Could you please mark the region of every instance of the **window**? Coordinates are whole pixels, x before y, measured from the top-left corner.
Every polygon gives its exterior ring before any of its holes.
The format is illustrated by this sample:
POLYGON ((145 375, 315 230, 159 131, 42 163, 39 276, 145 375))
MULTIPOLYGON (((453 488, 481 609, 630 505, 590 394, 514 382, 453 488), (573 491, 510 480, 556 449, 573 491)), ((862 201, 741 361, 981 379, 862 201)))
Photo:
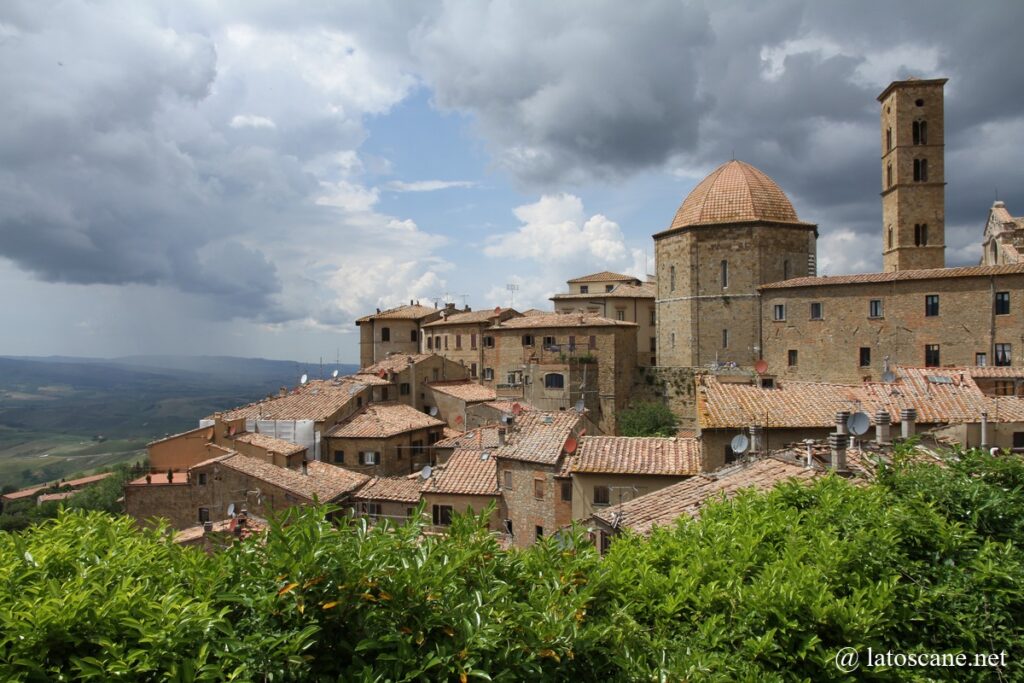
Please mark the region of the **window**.
POLYGON ((995 296, 995 315, 1006 315, 1010 313, 1010 292, 997 292, 995 296))
POLYGON ((471 350, 476 350, 477 348, 477 334, 474 333, 470 335, 471 350))
POLYGON ((597 348, 596 335, 590 335, 588 341, 588 349, 593 350, 597 348))
POLYGON ((1013 449, 1015 450, 1024 448, 1024 432, 1014 432, 1012 438, 1013 449))
POLYGON ((535 526, 535 537, 537 541, 541 540, 544 534, 544 530, 542 526, 535 526))
POLYGON ((545 495, 545 479, 535 478, 533 482, 533 494, 536 499, 544 499, 545 495))
POLYGON ((622 309, 617 309, 616 312, 616 319, 620 321, 624 321, 625 319, 625 311, 622 309))
POLYGON ((610 491, 608 486, 595 486, 593 490, 593 504, 596 506, 605 506, 609 504, 610 498, 610 491))
POLYGON ((790 263, 788 259, 783 261, 783 280, 789 279, 790 275, 790 263))
POLYGON ((507 384, 513 386, 517 386, 522 383, 522 371, 511 371, 507 373, 507 384))
POLYGON ((503 470, 503 488, 510 490, 513 488, 513 474, 511 470, 503 470))
POLYGON ((937 345, 925 345, 925 367, 938 367, 940 364, 940 347, 937 345))
POLYGON ((432 505, 432 518, 434 526, 447 526, 451 524, 452 518, 452 513, 453 509, 451 505, 432 505))
POLYGON ((890 151, 892 148, 892 132, 891 128, 886 128, 886 151, 890 151))
POLYGON ((721 285, 723 289, 728 287, 729 281, 729 275, 728 264, 727 260, 722 260, 720 264, 720 271, 721 285))
POLYGON ((729 329, 722 329, 722 349, 728 349, 729 345, 729 329))
POLYGON ((462 349, 462 335, 460 334, 456 334, 455 337, 455 347, 458 351, 462 349))
POLYGON ((390 342, 390 327, 382 327, 381 330, 381 342, 390 342))
POLYGON ((1001 396, 1010 396, 1014 395, 1015 382, 1012 380, 999 380, 994 383, 994 395, 1001 396))
POLYGON ((774 382, 774 378, 761 378, 760 383, 761 388, 770 389, 775 387, 774 382))
POLYGON ((810 305, 810 320, 823 320, 823 310, 821 302, 812 302, 810 305))
POLYGON ((413 342, 418 342, 418 331, 416 330, 411 330, 410 337, 410 341, 413 342))
POLYGON ((532 347, 534 344, 534 339, 533 335, 529 334, 522 335, 522 346, 527 347, 532 347))
POLYGON ((914 181, 925 182, 928 180, 928 176, 927 159, 914 159, 913 164, 913 177, 914 181))
POLYGON ((650 350, 651 354, 656 352, 656 347, 657 341, 656 337, 651 337, 650 340, 650 350))
POLYGON ((890 162, 887 166, 887 187, 890 188, 892 187, 893 183, 892 165, 890 162))
POLYGON ((446 333, 443 337, 444 344, 444 348, 446 351, 449 347, 449 338, 447 334, 446 333))
POLYGON ((775 304, 773 308, 773 320, 778 321, 785 321, 786 318, 785 313, 785 304, 775 304))
POLYGON ((411 393, 410 388, 410 383, 400 383, 399 388, 400 395, 408 395, 411 393))
POLYGON ((505 533, 510 536, 514 536, 513 529, 513 521, 510 519, 505 519, 504 522, 505 533))
POLYGON ((389 386, 381 386, 381 400, 386 402, 389 398, 389 386))
POLYGON ((914 121, 912 127, 912 140, 914 145, 923 145, 927 144, 927 125, 926 121, 914 121))
POLYGON ((1012 345, 1007 343, 997 343, 995 346, 995 353, 994 357, 996 366, 1010 366, 1012 363, 1012 345))
POLYGON ((888 229, 888 248, 892 250, 894 243, 894 239, 893 230, 891 226, 888 229))
POLYGON ((380 465, 380 452, 371 451, 360 452, 360 464, 365 466, 374 465, 380 465))
POLYGON ((556 346, 556 338, 553 336, 544 336, 542 339, 542 345, 545 349, 549 349, 552 347, 556 346))
POLYGON ((939 316, 939 295, 926 295, 925 308, 925 315, 929 317, 939 316))
POLYGON ((928 242, 928 225, 926 224, 915 224, 915 246, 927 246, 928 242))
POLYGON ((483 336, 483 344, 484 348, 493 348, 495 345, 495 341, 493 336, 483 336))
POLYGON ((379 517, 382 513, 382 508, 380 503, 374 503, 362 503, 362 509, 363 513, 373 518, 379 517))
POLYGON ((606 292, 610 292, 614 289, 614 285, 613 285, 610 284, 605 286, 605 290, 606 292))
POLYGON ((568 335, 568 343, 569 351, 571 352, 576 350, 576 339, 574 335, 568 335))
POLYGON ((654 308, 650 308, 650 325, 652 326, 656 325, 656 312, 654 308))
POLYGON ((546 389, 564 389, 564 375, 557 373, 549 373, 544 376, 544 385, 546 389))
POLYGON ((426 343, 428 351, 433 349, 433 337, 429 335, 426 339, 426 343))
POLYGON ((344 450, 335 450, 333 453, 333 462, 336 464, 343 464, 345 460, 344 459, 344 450))
POLYGON ((871 364, 871 351, 870 347, 860 347, 859 352, 859 367, 869 367, 871 364))
POLYGON ((674 332, 673 331, 670 335, 670 345, 674 350, 675 346, 676 336, 674 332))
POLYGON ((486 381, 493 381, 494 375, 493 368, 483 368, 483 374, 482 378, 486 381))
POLYGON ((198 510, 198 522, 203 523, 210 521, 209 508, 204 507, 200 507, 198 510))
POLYGON ((736 455, 731 446, 731 444, 726 444, 724 447, 724 463, 727 464, 734 462, 736 459, 736 455))
POLYGON ((589 293, 589 286, 587 285, 581 285, 580 288, 580 293, 589 293))
POLYGON ((432 371, 432 377, 433 381, 437 381, 439 378, 439 368, 433 368, 432 371))
POLYGON ((987 365, 987 353, 979 352, 975 354, 975 366, 983 367, 987 365))
POLYGON ((477 363, 471 363, 470 370, 470 374, 472 378, 476 378, 478 373, 478 368, 477 363))
POLYGON ((676 270, 673 264, 670 268, 670 288, 669 286, 670 291, 675 291, 676 287, 676 270))
POLYGON ((918 99, 914 102, 917 107, 921 107, 924 106, 924 100, 922 99, 918 99))
MULTIPOLYGON (((421 454, 424 450, 424 444, 422 440, 415 440, 411 442, 411 451, 415 454, 421 454)), ((401 455, 401 451, 398 452, 399 458, 401 455)), ((429 409, 425 412, 429 413, 429 409)))
POLYGON ((198 476, 198 485, 201 486, 205 486, 207 483, 207 474, 205 473, 199 473, 198 476))
POLYGON ((610 548, 611 543, 611 539, 610 535, 601 530, 599 540, 599 551, 601 555, 606 554, 610 548))
POLYGON ((562 481, 560 484, 560 496, 562 501, 568 502, 572 500, 572 481, 571 480, 567 481, 562 481))
POLYGON ((798 362, 798 351, 794 349, 790 349, 788 352, 788 366, 796 366, 798 362))
POLYGON ((882 300, 875 299, 869 301, 869 318, 883 318, 883 307, 882 300))
POLYGON ((357 397, 357 408, 360 407, 362 407, 363 401, 363 400, 362 396, 358 396, 360 397, 357 397))

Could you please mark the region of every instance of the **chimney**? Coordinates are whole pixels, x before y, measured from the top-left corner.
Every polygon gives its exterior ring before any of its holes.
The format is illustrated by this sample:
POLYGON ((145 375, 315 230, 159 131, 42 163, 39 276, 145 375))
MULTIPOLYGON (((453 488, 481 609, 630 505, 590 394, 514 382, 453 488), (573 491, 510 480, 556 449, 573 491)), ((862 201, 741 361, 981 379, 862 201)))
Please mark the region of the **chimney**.
POLYGON ((843 433, 833 432, 828 438, 831 454, 831 467, 834 471, 841 472, 847 471, 846 457, 847 453, 848 435, 843 433))
POLYGON ((988 421, 988 415, 987 411, 981 411, 980 434, 980 447, 984 450, 988 450, 989 446, 988 430, 989 426, 988 421))
POLYGON ((502 427, 497 428, 497 433, 498 443, 499 447, 506 445, 506 428, 502 427))
POLYGON ((876 413, 875 417, 876 433, 876 443, 880 445, 891 443, 891 431, 890 427, 891 421, 891 417, 888 411, 880 408, 876 413))
POLYGON ((283 386, 279 388, 279 396, 285 396, 289 393, 287 387, 283 386))
POLYGON ((411 299, 409 305, 412 306, 414 305, 414 300, 411 299))
POLYGON ((753 425, 749 427, 750 437, 750 450, 751 454, 759 454, 763 451, 764 445, 764 431, 762 426, 758 425, 753 425))
POLYGON ((306 460, 303 460, 302 463, 301 467, 301 471, 303 475, 308 475, 308 464, 306 460))
POLYGON ((203 524, 203 529, 204 535, 213 532, 213 521, 205 521, 203 524))
POLYGON ((902 438, 907 439, 911 437, 915 434, 915 423, 917 415, 915 408, 901 408, 902 438))
POLYGON ((846 435, 848 435, 848 421, 850 417, 850 411, 839 411, 835 413, 836 433, 846 435))

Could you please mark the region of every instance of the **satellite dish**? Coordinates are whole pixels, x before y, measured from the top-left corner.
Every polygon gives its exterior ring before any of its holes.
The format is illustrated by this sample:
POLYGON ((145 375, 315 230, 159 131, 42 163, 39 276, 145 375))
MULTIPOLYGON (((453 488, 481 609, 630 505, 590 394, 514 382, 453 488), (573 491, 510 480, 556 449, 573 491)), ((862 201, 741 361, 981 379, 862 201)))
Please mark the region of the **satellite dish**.
POLYGON ((485 450, 481 452, 480 457, 480 461, 484 461, 488 460, 490 456, 490 452, 485 450))
POLYGON ((895 381, 896 377, 895 373, 890 370, 887 370, 882 373, 882 381, 886 383, 891 383, 895 381))
POLYGON ((847 421, 847 427, 850 433, 857 436, 865 434, 868 430, 870 426, 870 418, 866 413, 859 411, 852 414, 847 421))
POLYGON ((750 446, 749 438, 743 434, 739 434, 733 438, 730 443, 733 453, 740 455, 746 453, 750 446))
POLYGON ((429 409, 429 414, 432 416, 436 416, 438 413, 438 408, 435 406, 431 406, 429 409))
POLYGON ((564 445, 564 451, 570 454, 574 453, 577 449, 578 443, 575 437, 571 436, 567 439, 564 445))
POLYGON ((456 424, 461 424, 464 422, 464 418, 460 415, 457 415, 454 420, 456 424))
POLYGON ((332 378, 337 378, 339 374, 339 372, 337 369, 332 372, 332 378))
POLYGON ((235 515, 235 505, 236 504, 232 503, 228 505, 227 513, 230 517, 234 517, 235 515))
POLYGON ((754 365, 755 371, 759 374, 764 374, 768 369, 768 363, 763 359, 759 359, 754 365))
POLYGON ((425 465, 420 472, 420 477, 423 481, 429 479, 432 473, 432 467, 429 465, 425 465))
POLYGON ((585 403, 583 399, 581 399, 576 402, 575 407, 576 412, 580 412, 581 414, 584 410, 585 408, 585 403))
POLYGON ((301 385, 305 385, 307 383, 308 379, 308 375, 304 373, 299 380, 301 385))
POLYGON ((518 402, 512 403, 512 414, 516 416, 520 415, 523 411, 522 406, 518 402))

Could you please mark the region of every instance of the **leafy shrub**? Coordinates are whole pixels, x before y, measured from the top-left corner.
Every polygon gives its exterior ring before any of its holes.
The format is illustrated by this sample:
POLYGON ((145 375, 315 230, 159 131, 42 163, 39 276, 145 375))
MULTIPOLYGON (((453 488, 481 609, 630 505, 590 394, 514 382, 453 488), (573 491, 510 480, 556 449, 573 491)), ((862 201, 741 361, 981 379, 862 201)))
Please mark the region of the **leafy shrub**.
POLYGON ((637 403, 619 413, 618 426, 622 436, 674 436, 677 432, 677 418, 666 405, 654 402, 637 403))

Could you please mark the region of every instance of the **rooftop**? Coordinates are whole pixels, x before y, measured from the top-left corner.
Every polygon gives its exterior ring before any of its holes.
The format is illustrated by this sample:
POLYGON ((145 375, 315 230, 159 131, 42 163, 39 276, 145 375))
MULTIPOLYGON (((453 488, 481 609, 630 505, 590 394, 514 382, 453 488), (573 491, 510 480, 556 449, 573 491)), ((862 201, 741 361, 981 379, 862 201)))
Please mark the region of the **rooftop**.
POLYGON ((926 269, 830 276, 804 277, 764 284, 758 288, 762 290, 771 290, 832 285, 849 285, 881 283, 902 281, 973 277, 986 277, 996 275, 1010 275, 1024 273, 1024 263, 1000 265, 926 269))
POLYGON ((591 473, 678 476, 689 476, 699 473, 702 469, 701 443, 697 438, 651 437, 584 436, 580 440, 578 449, 566 462, 563 473, 591 473))
POLYGON ((563 454, 566 442, 570 436, 582 432, 582 416, 574 411, 543 412, 532 411, 522 413, 516 417, 507 434, 506 445, 497 447, 493 452, 494 457, 520 461, 531 462, 546 465, 556 465, 563 454))
POLYGON ((318 461, 305 461, 308 474, 267 463, 262 460, 237 453, 233 453, 209 460, 190 469, 215 465, 229 468, 282 489, 310 501, 315 497, 322 502, 329 502, 360 487, 369 480, 369 476, 318 461))
MULTIPOLYGON (((255 534, 265 531, 269 526, 266 520, 247 512, 242 530, 239 536, 243 539, 248 538, 255 534)), ((201 539, 207 534, 202 524, 181 530, 175 533, 173 539, 176 544, 191 544, 201 539)), ((213 522, 210 533, 235 535, 235 530, 239 518, 233 518, 213 522)))
POLYGON ((434 443, 434 448, 475 448, 479 450, 486 448, 496 448, 498 444, 497 431, 500 425, 488 425, 447 437, 434 443))
POLYGON ((421 491, 425 494, 435 493, 461 495, 497 495, 498 491, 496 462, 492 454, 486 458, 482 458, 483 451, 477 449, 461 448, 455 450, 445 465, 436 467, 431 476, 422 486, 421 491))
POLYGON ((225 420, 248 419, 279 420, 307 420, 320 421, 328 418, 343 408, 369 386, 358 379, 348 377, 335 380, 324 380, 312 381, 289 392, 285 396, 276 395, 253 403, 220 413, 220 417, 225 420))
POLYGON ((637 323, 609 319, 595 315, 575 313, 551 313, 549 314, 512 318, 491 327, 490 330, 517 329, 566 328, 612 327, 624 327, 635 328, 637 323))
POLYGON ((420 488, 423 483, 418 474, 401 477, 373 477, 352 496, 354 500, 365 501, 385 501, 407 503, 418 503, 420 496, 420 488))
POLYGON ((59 480, 15 491, 2 495, 1 499, 7 502, 34 497, 37 493, 50 488, 61 488, 66 487, 75 488, 79 488, 96 483, 114 475, 113 471, 69 480, 59 480))
POLYGON ((435 391, 457 398, 466 402, 478 402, 493 401, 496 397, 496 393, 493 388, 486 387, 470 380, 457 380, 459 381, 441 382, 432 382, 428 384, 429 388, 435 391))
POLYGON ((444 422, 406 404, 390 402, 370 404, 344 422, 336 425, 326 432, 325 436, 335 438, 385 438, 417 430, 443 426, 444 422))
POLYGON ((425 306, 416 303, 409 305, 404 305, 370 314, 357 319, 355 324, 376 320, 389 320, 393 319, 416 320, 420 320, 439 313, 441 309, 425 306))
POLYGON ((267 435, 258 433, 244 433, 234 438, 235 442, 240 442, 252 445, 270 452, 276 453, 287 456, 293 455, 307 450, 306 447, 267 435))
POLYGON ((554 301, 567 300, 592 300, 604 298, 656 298, 656 283, 646 282, 638 285, 626 283, 615 285, 611 291, 602 291, 587 293, 560 293, 549 298, 554 301))
POLYGON ((634 276, 607 271, 603 271, 568 280, 567 283, 612 282, 618 281, 621 282, 640 282, 640 278, 634 276))
POLYGON ((477 311, 463 311, 453 312, 448 315, 444 315, 439 319, 423 325, 424 328, 431 327, 429 328, 453 325, 482 324, 489 324, 495 319, 501 317, 510 316, 515 317, 521 315, 519 312, 511 308, 499 308, 493 309, 488 309, 477 311))
POLYGON ((358 377, 365 375, 378 375, 381 373, 400 373, 412 366, 435 357, 435 354, 431 354, 425 353, 417 354, 395 353, 382 360, 375 363, 360 370, 358 377))

